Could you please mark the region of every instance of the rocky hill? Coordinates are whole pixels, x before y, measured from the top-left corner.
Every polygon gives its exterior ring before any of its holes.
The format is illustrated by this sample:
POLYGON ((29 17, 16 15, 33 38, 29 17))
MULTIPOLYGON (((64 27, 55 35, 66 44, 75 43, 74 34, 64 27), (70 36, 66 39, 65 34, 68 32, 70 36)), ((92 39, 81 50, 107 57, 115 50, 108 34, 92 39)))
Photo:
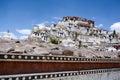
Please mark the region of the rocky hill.
POLYGON ((109 52, 101 51, 93 49, 82 47, 78 48, 72 47, 66 47, 62 45, 59 44, 59 45, 54 44, 50 43, 42 42, 27 40, 12 40, 8 39, 0 38, 0 53, 11 54, 18 54, 23 55, 21 54, 34 55, 50 55, 65 56, 73 56, 80 57, 95 58, 118 58, 118 53, 116 52, 109 52))

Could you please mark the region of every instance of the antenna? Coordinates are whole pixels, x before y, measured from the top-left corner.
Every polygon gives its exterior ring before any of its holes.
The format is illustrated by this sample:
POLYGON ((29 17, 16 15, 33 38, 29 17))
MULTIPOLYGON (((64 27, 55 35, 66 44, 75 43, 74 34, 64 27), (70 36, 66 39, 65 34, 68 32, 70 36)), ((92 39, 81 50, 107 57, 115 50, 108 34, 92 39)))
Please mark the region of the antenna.
POLYGON ((9 29, 8 28, 7 33, 10 33, 9 29))

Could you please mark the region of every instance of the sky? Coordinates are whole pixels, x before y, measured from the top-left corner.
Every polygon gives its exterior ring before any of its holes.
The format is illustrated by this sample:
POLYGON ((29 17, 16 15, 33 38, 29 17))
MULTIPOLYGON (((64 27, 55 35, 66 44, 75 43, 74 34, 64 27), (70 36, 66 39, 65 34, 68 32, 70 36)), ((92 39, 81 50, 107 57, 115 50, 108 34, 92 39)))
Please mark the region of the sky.
POLYGON ((0 36, 2 36, 5 32, 9 30, 11 34, 14 38, 20 39, 24 39, 25 38, 29 35, 35 24, 40 24, 41 26, 45 25, 49 25, 53 23, 57 23, 62 17, 67 16, 76 16, 93 20, 95 21, 95 25, 96 27, 111 31, 114 30, 115 30, 118 32, 120 32, 120 0, 0 0, 0 36))

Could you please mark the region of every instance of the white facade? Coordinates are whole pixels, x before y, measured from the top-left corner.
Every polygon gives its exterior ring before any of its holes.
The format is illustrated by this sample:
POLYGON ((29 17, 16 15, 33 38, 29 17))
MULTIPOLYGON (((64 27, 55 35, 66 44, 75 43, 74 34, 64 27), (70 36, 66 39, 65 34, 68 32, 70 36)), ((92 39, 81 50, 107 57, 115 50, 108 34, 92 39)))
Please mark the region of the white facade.
POLYGON ((2 37, 2 38, 10 40, 11 38, 12 40, 12 36, 9 32, 5 32, 2 37))
POLYGON ((62 40, 62 45, 66 46, 70 46, 71 47, 75 46, 75 42, 69 38, 65 39, 62 40))
POLYGON ((107 47, 106 50, 110 52, 116 52, 117 51, 116 48, 112 47, 107 47))

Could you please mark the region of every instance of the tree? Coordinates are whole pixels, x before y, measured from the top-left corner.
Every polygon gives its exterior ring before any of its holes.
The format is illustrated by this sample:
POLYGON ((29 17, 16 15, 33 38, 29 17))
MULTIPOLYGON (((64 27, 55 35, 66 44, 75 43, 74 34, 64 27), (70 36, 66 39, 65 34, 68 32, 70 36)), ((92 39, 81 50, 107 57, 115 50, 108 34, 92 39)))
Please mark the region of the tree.
POLYGON ((79 41, 78 47, 79 49, 82 45, 82 41, 79 41))
POLYGON ((113 31, 113 35, 112 33, 113 37, 114 38, 118 38, 118 35, 114 29, 113 31))
POLYGON ((50 38, 50 42, 54 44, 59 44, 60 40, 59 42, 59 39, 51 37, 50 38))
POLYGON ((75 40, 77 39, 78 35, 78 33, 77 32, 73 32, 73 34, 72 35, 75 40))
POLYGON ((91 36, 95 33, 93 31, 89 33, 89 36, 91 36))

